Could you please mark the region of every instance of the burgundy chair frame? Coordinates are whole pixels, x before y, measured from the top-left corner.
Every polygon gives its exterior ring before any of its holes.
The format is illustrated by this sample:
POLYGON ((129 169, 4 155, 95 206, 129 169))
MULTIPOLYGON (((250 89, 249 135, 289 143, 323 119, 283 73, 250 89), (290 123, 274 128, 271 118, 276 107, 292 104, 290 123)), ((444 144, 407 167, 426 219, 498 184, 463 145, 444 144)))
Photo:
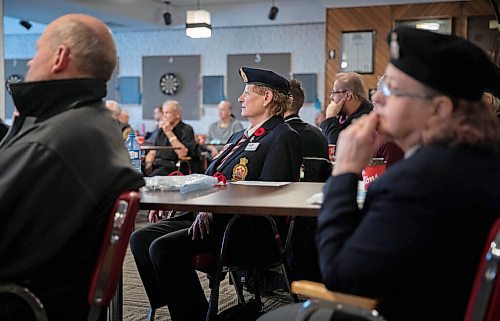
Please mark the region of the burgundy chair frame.
POLYGON ((500 219, 497 219, 490 231, 478 268, 469 301, 464 321, 496 321, 500 320, 500 277, 497 276, 500 272, 500 219))

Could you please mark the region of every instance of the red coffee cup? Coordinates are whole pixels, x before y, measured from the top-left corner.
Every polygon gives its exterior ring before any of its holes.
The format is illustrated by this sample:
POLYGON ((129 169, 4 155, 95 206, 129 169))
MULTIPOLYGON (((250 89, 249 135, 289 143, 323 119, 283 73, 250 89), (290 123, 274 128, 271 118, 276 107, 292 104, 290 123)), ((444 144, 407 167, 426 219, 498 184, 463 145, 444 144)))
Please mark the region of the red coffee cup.
POLYGON ((383 158, 380 159, 376 158, 362 171, 362 174, 365 192, 368 188, 370 184, 371 183, 380 177, 384 173, 386 169, 386 165, 384 162, 383 158))
POLYGON ((137 136, 137 139, 140 145, 143 146, 144 142, 144 137, 142 136, 137 136))
POLYGON ((335 160, 335 151, 336 145, 334 144, 329 144, 328 147, 329 158, 331 162, 334 162, 335 160))

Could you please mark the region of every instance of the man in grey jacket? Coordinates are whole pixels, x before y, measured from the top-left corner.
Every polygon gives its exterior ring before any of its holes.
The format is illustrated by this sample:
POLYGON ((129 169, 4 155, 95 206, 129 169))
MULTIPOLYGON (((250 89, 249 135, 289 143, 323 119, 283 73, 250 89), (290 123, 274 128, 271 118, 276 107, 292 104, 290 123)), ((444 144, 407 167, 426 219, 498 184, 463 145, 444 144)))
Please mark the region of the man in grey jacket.
MULTIPOLYGON (((112 204, 120 192, 137 189, 144 184, 141 174, 133 170, 118 127, 101 100, 106 94, 106 85, 116 64, 116 49, 109 29, 101 21, 89 16, 72 14, 58 18, 48 26, 36 43, 37 51, 33 59, 29 61, 26 82, 11 85, 13 99, 20 116, 16 118, 8 135, 0 146, 0 258, 0 282, 14 282, 29 288, 42 300, 50 320, 85 320, 88 312, 87 295, 88 287, 112 204)), ((30 312, 15 297, 0 295, 0 320, 31 320, 30 312)))

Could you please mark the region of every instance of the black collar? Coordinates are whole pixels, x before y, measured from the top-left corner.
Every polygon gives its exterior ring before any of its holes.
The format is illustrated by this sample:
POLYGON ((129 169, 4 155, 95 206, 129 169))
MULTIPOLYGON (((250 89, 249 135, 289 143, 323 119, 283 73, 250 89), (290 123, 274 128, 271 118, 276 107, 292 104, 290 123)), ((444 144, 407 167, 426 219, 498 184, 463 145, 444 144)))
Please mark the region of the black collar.
POLYGON ((10 86, 14 103, 22 118, 30 116, 36 117, 38 121, 49 118, 65 110, 91 104, 101 100, 106 94, 106 83, 104 80, 90 79, 67 79, 63 80, 55 80, 17 83, 10 86))

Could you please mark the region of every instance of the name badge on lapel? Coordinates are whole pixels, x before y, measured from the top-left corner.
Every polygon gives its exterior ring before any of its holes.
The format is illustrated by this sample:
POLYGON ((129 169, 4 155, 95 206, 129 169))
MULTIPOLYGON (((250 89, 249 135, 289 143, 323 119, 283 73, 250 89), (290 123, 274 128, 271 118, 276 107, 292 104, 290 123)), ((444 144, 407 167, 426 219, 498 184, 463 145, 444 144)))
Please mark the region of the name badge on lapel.
POLYGON ((258 147, 260 143, 248 143, 245 149, 245 151, 253 151, 257 150, 258 147))

